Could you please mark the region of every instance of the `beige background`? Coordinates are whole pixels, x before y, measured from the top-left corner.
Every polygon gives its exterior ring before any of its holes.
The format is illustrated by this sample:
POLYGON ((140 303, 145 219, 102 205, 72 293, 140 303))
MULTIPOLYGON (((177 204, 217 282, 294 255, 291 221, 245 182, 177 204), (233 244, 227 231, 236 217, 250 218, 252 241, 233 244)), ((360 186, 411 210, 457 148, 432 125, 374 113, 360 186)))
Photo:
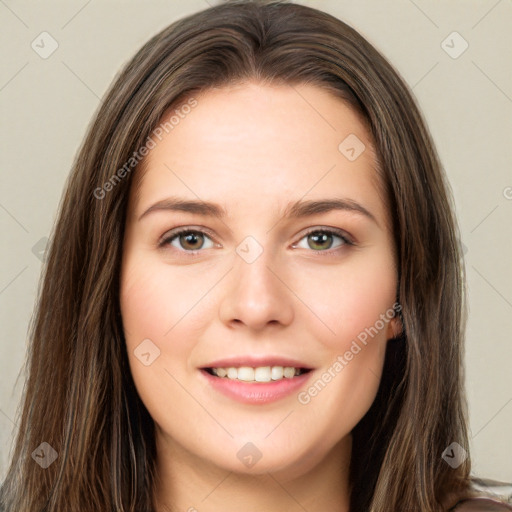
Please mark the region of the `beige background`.
MULTIPOLYGON (((512 339, 512 226, 512 65, 512 0, 396 0, 383 2, 379 0, 299 1, 327 11, 352 25, 382 51, 412 87, 427 120, 454 191, 467 261, 470 309, 467 345, 467 384, 471 418, 471 441, 475 474, 512 482, 512 339), (441 45, 454 30, 470 45, 458 58, 451 58, 441 45)), ((26 1, 0 0, 0 43, 3 50, 0 70, 1 142, 0 220, 2 239, 0 270, 0 309, 1 313, 0 358, 0 478, 5 474, 24 376, 18 376, 26 354, 26 340, 41 267, 41 249, 52 225, 65 179, 86 127, 105 90, 120 68, 148 38, 181 16, 207 7, 206 0, 143 1, 46 1, 43 5, 26 1), (44 60, 30 46, 46 30, 60 45, 53 54, 44 60)), ((451 38, 446 41, 456 53, 464 41, 451 38)))

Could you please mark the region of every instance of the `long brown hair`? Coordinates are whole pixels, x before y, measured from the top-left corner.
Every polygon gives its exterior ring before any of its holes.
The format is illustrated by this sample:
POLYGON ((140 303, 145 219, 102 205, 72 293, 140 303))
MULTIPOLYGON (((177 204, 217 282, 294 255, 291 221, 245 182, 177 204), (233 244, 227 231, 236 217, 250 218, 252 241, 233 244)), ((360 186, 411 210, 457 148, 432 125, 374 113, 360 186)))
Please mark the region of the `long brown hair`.
POLYGON ((330 15, 308 7, 285 2, 230 1, 181 19, 151 38, 129 62, 111 86, 90 125, 67 182, 44 268, 30 336, 27 364, 28 372, 12 461, 0 493, 0 504, 10 512, 72 512, 97 511, 152 512, 156 454, 152 419, 137 394, 129 369, 119 304, 119 274, 128 194, 143 147, 167 109, 196 92, 248 80, 287 84, 311 83, 332 91, 362 116, 370 130, 378 160, 377 171, 385 192, 391 218, 399 273, 397 296, 401 305, 403 333, 389 344, 378 398, 355 429, 351 467, 351 511, 444 511, 448 494, 466 483, 470 469, 469 458, 454 469, 442 459, 443 450, 455 441, 468 450, 462 368, 462 345, 466 314, 464 272, 451 194, 427 128, 409 88, 382 55, 354 29, 330 15), (44 470, 31 455, 44 441, 56 450, 58 458, 44 470))

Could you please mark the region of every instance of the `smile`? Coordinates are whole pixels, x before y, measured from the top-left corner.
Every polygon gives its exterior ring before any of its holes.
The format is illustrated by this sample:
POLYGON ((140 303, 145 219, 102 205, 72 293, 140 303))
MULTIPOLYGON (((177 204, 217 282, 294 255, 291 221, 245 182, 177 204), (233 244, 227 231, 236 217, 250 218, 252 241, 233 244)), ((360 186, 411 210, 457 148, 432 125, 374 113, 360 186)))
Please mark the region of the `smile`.
POLYGON ((213 375, 222 378, 247 382, 267 382, 276 381, 293 378, 309 371, 308 369, 291 367, 275 366, 268 366, 252 367, 244 366, 242 367, 229 367, 225 368, 221 367, 217 368, 209 368, 206 370, 213 375))
POLYGON ((230 399, 244 404, 263 405, 294 395, 303 388, 314 372, 310 369, 306 369, 294 367, 267 366, 265 367, 226 367, 204 368, 200 369, 200 374, 206 381, 207 386, 214 391, 230 399))

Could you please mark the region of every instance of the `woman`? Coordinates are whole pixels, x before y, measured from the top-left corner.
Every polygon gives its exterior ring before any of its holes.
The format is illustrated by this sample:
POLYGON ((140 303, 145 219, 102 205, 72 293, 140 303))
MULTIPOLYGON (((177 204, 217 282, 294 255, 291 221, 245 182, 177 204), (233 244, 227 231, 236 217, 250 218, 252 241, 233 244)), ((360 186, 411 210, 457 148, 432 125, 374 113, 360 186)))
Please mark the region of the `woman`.
POLYGON ((52 239, 31 341, 29 376, 13 460, 0 495, 5 511, 59 511, 284 510, 383 511, 510 510, 506 504, 477 493, 469 478, 470 466, 462 376, 462 344, 465 322, 463 269, 451 197, 429 134, 409 89, 385 59, 353 29, 325 13, 292 3, 243 1, 223 4, 178 21, 151 39, 133 58, 113 84, 90 127, 70 177, 52 239))

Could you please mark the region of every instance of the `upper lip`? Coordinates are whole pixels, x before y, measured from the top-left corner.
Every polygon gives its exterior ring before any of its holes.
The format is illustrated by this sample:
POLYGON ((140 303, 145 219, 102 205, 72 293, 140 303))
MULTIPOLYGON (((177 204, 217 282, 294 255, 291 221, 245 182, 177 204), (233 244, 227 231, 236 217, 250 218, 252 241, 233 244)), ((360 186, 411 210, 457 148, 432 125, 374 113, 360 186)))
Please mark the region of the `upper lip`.
POLYGON ((312 367, 292 358, 277 356, 260 356, 248 355, 246 356, 235 356, 227 358, 219 359, 201 366, 201 368, 218 368, 241 367, 254 367, 277 366, 301 368, 310 370, 313 369, 312 367))

